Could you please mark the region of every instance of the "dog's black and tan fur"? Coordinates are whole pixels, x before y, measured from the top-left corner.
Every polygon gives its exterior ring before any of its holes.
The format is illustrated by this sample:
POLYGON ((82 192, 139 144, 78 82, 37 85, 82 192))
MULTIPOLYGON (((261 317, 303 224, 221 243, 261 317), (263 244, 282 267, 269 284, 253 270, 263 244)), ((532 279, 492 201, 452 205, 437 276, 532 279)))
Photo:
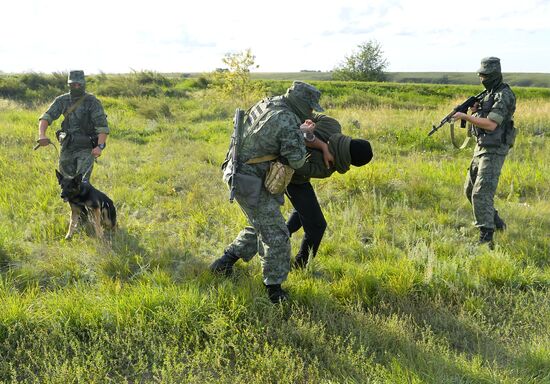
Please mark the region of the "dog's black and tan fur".
POLYGON ((65 238, 70 239, 73 235, 79 223, 81 215, 87 215, 94 228, 95 233, 97 237, 103 238, 103 227, 110 229, 116 228, 116 210, 112 200, 107 195, 95 188, 89 183, 83 183, 81 174, 71 177, 65 177, 56 169, 56 173, 61 189, 61 197, 64 201, 69 202, 71 209, 71 214, 69 228, 65 238))

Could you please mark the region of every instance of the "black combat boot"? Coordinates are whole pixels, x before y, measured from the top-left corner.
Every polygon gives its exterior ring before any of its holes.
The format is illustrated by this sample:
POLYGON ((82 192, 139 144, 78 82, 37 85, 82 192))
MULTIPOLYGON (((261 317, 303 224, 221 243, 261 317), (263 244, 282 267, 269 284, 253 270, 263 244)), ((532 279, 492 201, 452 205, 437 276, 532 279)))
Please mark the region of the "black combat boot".
POLYGON ((288 300, 288 296, 287 292, 282 289, 280 284, 274 284, 272 285, 266 285, 268 296, 271 302, 275 304, 283 302, 288 300))
POLYGON ((214 273, 224 274, 225 276, 229 276, 232 274, 234 265, 239 259, 239 257, 227 251, 225 251, 223 256, 214 261, 210 266, 210 271, 214 273))
POLYGON ((507 225, 506 224, 498 214, 498 211, 495 210, 494 219, 495 229, 498 231, 502 231, 506 229, 507 227, 507 225))
POLYGON ((480 230, 480 236, 478 244, 480 245, 484 244, 488 245, 490 249, 494 249, 494 245, 493 238, 494 230, 492 229, 481 227, 480 230))

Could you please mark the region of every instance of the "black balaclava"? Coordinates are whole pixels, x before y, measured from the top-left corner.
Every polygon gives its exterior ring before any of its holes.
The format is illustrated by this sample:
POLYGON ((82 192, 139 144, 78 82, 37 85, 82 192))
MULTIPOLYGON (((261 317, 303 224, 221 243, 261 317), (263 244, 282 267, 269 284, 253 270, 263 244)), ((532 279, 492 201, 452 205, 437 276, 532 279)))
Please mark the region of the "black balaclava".
POLYGON ((74 98, 78 98, 82 96, 85 92, 85 87, 86 83, 84 71, 82 70, 71 70, 68 75, 68 81, 67 79, 70 89, 69 94, 74 98), (74 88, 70 87, 71 83, 76 83, 80 84, 80 88, 74 88))
POLYGON ((497 87, 503 82, 503 78, 502 73, 498 72, 494 72, 490 74, 485 74, 485 79, 481 81, 482 85, 484 86, 487 91, 491 91, 497 87))
POLYGON ((370 162, 373 156, 372 148, 368 140, 360 139, 352 139, 350 143, 351 164, 355 166, 362 166, 370 162))
POLYGON ((70 87, 70 91, 69 92, 72 98, 78 98, 82 96, 85 92, 85 85, 83 84, 82 83, 80 88, 74 88, 70 87))

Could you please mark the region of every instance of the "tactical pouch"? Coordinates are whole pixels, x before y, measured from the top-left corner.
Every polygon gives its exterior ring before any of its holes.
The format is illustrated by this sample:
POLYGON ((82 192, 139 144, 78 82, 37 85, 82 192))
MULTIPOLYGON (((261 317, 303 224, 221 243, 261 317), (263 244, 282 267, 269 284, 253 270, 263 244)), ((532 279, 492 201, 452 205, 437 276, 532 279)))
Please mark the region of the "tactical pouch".
POLYGON ((98 145, 97 144, 97 137, 94 146, 94 138, 91 137, 87 135, 75 133, 76 134, 71 134, 71 146, 77 148, 85 149, 86 148, 93 148, 98 145))
POLYGON ((262 187, 262 179, 258 177, 250 175, 236 173, 231 175, 229 179, 229 185, 231 185, 231 178, 235 177, 234 181, 235 189, 235 196, 238 202, 242 203, 251 208, 255 208, 258 204, 262 187))
POLYGON ((279 194, 283 193, 290 182, 294 173, 294 169, 289 166, 284 164, 279 161, 275 161, 270 163, 270 167, 268 172, 267 172, 264 184, 265 188, 272 194, 279 194))
POLYGON ((515 143, 515 139, 517 135, 517 130, 514 126, 514 121, 512 120, 509 127, 506 131, 505 136, 505 143, 509 145, 511 149, 515 143))
POLYGON ((494 131, 487 131, 482 129, 478 129, 477 142, 480 147, 499 147, 503 142, 503 133, 501 128, 498 128, 494 131))
POLYGON ((58 129, 55 133, 56 138, 61 146, 63 146, 69 143, 70 141, 70 135, 66 132, 61 129, 59 131, 58 129))

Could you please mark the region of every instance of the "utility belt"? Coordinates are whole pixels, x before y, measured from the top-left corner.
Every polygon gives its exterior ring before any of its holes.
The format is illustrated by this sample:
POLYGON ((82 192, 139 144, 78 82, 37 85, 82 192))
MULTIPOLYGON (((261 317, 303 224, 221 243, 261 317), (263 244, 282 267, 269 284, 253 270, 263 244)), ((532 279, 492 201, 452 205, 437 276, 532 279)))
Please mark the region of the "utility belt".
POLYGON ((63 148, 68 147, 72 149, 90 149, 95 148, 98 144, 98 136, 92 136, 76 132, 77 133, 69 133, 63 130, 59 130, 55 133, 58 141, 63 148))
POLYGON ((248 206, 252 208, 256 207, 259 202, 262 186, 270 193, 274 195, 279 195, 283 193, 291 180, 294 170, 289 166, 284 164, 274 155, 267 155, 260 157, 254 158, 244 162, 244 164, 250 165, 269 162, 269 168, 266 173, 264 178, 252 175, 248 175, 237 172, 231 175, 226 173, 224 176, 225 181, 231 184, 231 178, 235 178, 234 183, 236 189, 235 196, 248 206))
POLYGON ((263 162, 270 161, 270 166, 264 181, 264 187, 272 194, 279 194, 283 193, 290 182, 294 173, 294 169, 278 160, 276 155, 268 155, 251 159, 245 162, 245 164, 255 164, 263 162))

